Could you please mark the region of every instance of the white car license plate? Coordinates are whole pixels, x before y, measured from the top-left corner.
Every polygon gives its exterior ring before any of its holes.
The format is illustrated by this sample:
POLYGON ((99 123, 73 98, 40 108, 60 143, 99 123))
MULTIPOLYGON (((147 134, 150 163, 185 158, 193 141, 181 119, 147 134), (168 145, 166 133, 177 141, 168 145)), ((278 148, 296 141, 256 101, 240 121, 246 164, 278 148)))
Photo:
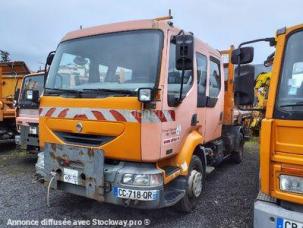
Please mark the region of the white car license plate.
POLYGON ((130 199, 146 201, 152 201, 158 199, 159 191, 160 190, 149 190, 143 191, 145 190, 139 190, 127 189, 115 187, 114 190, 114 195, 119 198, 123 198, 130 199))
POLYGON ((29 133, 33 135, 37 135, 37 127, 30 127, 29 129, 29 133))
POLYGON ((78 185, 79 183, 78 178, 79 180, 79 172, 76 170, 65 168, 63 170, 63 178, 64 182, 70 183, 73 184, 78 185))
POLYGON ((295 221, 290 220, 282 218, 277 218, 276 228, 303 228, 303 223, 299 223, 295 221))

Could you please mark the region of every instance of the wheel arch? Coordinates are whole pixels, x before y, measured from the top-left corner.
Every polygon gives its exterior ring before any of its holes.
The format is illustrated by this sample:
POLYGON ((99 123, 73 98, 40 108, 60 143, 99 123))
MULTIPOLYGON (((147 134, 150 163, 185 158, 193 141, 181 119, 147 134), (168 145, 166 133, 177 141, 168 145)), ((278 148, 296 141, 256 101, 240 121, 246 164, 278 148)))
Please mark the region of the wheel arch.
POLYGON ((193 131, 188 134, 180 151, 176 156, 174 159, 175 161, 174 163, 179 167, 181 167, 181 175, 187 175, 189 167, 193 154, 196 154, 200 159, 199 153, 197 148, 200 148, 201 144, 203 141, 203 136, 197 131, 193 131))

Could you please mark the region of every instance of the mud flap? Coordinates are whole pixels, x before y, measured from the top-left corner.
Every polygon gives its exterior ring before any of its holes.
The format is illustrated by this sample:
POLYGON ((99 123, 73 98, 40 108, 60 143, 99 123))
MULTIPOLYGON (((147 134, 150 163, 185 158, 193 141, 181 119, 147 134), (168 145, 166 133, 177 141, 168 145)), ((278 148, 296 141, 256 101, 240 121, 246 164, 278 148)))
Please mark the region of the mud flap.
POLYGON ((64 191, 83 196, 100 201, 104 201, 104 175, 103 171, 104 167, 104 156, 102 151, 98 149, 79 147, 66 145, 52 144, 46 144, 44 152, 44 164, 46 175, 46 181, 49 182, 51 178, 51 172, 57 172, 56 181, 53 181, 51 187, 55 189, 60 189, 64 191), (78 171, 79 175, 77 180, 78 184, 72 184, 64 182, 64 168, 72 169, 78 171))

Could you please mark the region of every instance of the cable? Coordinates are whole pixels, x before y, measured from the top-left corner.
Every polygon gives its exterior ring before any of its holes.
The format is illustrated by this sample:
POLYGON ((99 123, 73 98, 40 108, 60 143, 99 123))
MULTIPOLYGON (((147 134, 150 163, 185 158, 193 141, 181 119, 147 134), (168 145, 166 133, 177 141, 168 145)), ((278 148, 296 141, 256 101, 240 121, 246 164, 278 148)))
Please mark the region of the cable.
POLYGON ((50 189, 51 185, 57 174, 56 172, 51 172, 50 175, 51 173, 52 177, 50 180, 47 191, 47 206, 50 207, 49 197, 50 195, 50 189))

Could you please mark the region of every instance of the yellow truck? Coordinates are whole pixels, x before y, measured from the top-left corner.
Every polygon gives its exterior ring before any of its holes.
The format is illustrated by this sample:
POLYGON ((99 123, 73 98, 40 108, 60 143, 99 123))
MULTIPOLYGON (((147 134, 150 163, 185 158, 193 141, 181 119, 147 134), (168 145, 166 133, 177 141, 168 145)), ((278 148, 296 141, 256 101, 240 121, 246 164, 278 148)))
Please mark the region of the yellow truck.
MULTIPOLYGON (((179 203, 181 210, 189 212, 197 205, 205 187, 206 173, 210 172, 226 158, 231 157, 235 163, 240 163, 243 159, 245 131, 241 115, 234 119, 232 78, 225 89, 224 68, 221 53, 187 32, 175 27, 169 17, 147 20, 125 22, 83 29, 68 33, 59 44, 55 54, 51 53, 46 60, 50 66, 43 95, 40 99, 39 135, 41 152, 36 167, 39 174, 43 175, 48 190, 56 189, 94 199, 98 201, 146 209, 166 207, 179 203), (225 98, 231 101, 224 107, 225 98)), ((228 67, 229 77, 233 77, 233 66, 228 67)))
MULTIPOLYGON (((253 58, 253 47, 242 47, 257 42, 268 42, 276 48, 273 65, 265 117, 262 122, 260 140, 260 192, 256 200, 254 207, 254 227, 296 228, 303 227, 303 24, 292 27, 279 29, 274 37, 249 41, 241 44, 239 48, 233 52, 232 58, 234 63, 247 67, 247 63, 251 62, 253 58)), ((241 74, 235 78, 239 88, 238 104, 241 105, 242 99, 248 98, 252 98, 253 90, 253 84, 251 84, 251 78, 241 76, 241 74)))
POLYGON ((0 143, 10 143, 14 142, 14 137, 16 133, 15 114, 14 102, 15 96, 15 92, 20 88, 24 75, 31 73, 27 66, 24 62, 19 61, 17 62, 6 62, 0 63, 0 143))

